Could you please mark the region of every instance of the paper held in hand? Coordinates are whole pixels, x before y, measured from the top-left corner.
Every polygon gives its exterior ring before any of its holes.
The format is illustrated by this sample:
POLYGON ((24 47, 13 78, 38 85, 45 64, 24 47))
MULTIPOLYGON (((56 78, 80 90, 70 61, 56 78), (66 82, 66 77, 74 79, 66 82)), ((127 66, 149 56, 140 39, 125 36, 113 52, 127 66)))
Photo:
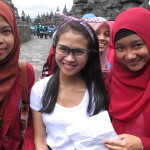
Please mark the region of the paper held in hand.
POLYGON ((77 150, 108 150, 103 144, 104 140, 112 139, 115 140, 119 140, 119 138, 114 129, 112 125, 107 111, 104 111, 87 119, 84 119, 79 122, 76 123, 71 125, 66 128, 66 131, 69 137, 73 142, 77 150))

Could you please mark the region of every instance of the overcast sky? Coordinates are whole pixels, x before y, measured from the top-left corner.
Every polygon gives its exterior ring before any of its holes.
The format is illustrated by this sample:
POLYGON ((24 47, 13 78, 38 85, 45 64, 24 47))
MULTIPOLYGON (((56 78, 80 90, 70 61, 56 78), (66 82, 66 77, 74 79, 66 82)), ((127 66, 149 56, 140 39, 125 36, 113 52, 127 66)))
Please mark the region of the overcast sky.
POLYGON ((21 16, 21 13, 23 9, 25 13, 25 14, 31 16, 29 17, 33 18, 37 17, 38 13, 40 15, 45 13, 46 15, 47 11, 49 13, 52 11, 50 10, 55 11, 56 11, 57 7, 59 7, 59 10, 62 11, 65 6, 66 3, 67 10, 70 11, 71 8, 73 4, 73 0, 12 0, 12 2, 14 5, 18 10, 19 16, 21 16))

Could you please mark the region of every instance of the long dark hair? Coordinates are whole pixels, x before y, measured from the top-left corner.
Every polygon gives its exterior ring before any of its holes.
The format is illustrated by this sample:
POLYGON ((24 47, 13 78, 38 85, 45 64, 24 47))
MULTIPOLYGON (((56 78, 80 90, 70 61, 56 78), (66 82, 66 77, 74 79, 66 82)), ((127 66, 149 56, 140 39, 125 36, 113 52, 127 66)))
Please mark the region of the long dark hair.
MULTIPOLYGON (((94 50, 90 52, 88 56, 88 60, 86 65, 81 72, 81 75, 86 84, 89 94, 89 101, 87 111, 88 113, 92 113, 92 115, 94 115, 98 113, 102 110, 104 110, 108 109, 108 99, 107 94, 104 83, 102 72, 100 68, 99 49, 99 44, 98 39, 93 29, 87 24, 86 25, 90 28, 93 33, 94 37, 94 39, 92 39, 91 35, 90 35, 88 30, 82 25, 78 22, 77 22, 71 21, 73 22, 68 22, 59 27, 53 41, 54 47, 54 49, 56 49, 56 45, 59 40, 60 35, 67 32, 72 31, 77 32, 82 35, 87 39, 88 43, 88 50, 94 50)), ((43 95, 42 100, 43 107, 40 111, 44 113, 52 113, 56 104, 59 90, 59 74, 60 70, 58 66, 56 65, 55 71, 54 75, 50 78, 47 84, 46 89, 43 95)))

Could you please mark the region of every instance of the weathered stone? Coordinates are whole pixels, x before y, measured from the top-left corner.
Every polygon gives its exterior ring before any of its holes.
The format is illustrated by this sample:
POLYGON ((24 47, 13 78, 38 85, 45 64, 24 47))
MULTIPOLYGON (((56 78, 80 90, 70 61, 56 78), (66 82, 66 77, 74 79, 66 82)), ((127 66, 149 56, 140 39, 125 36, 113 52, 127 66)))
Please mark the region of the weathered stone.
MULTIPOLYGON (((67 15, 72 16, 79 18, 82 18, 83 15, 88 13, 92 13, 96 15, 96 16, 100 16, 105 18, 108 20, 116 20, 114 19, 118 16, 117 15, 126 10, 133 7, 143 7, 149 10, 150 10, 149 0, 73 0, 73 4, 72 8, 70 12, 67 12, 66 4, 64 7, 63 12, 63 13, 67 15)), ((51 27, 53 27, 53 25, 57 25, 56 26, 62 23, 62 19, 52 13, 40 16, 38 15, 35 20, 34 24, 36 24, 40 23, 43 25, 48 25, 51 27)), ((31 24, 29 16, 27 20, 25 23, 21 22, 21 20, 18 14, 17 8, 14 7, 11 0, 3 0, 5 1, 13 8, 16 14, 17 21, 19 25, 31 24)), ((58 6, 57 11, 59 11, 59 7, 58 6)))
POLYGON ((149 5, 148 0, 86 0, 74 0, 73 6, 72 7, 71 14, 76 17, 82 16, 87 13, 92 13, 96 15, 96 16, 100 16, 105 18, 109 20, 113 20, 115 19, 117 15, 126 10, 133 7, 143 7, 150 10, 150 6, 149 5), (80 7, 83 6, 85 7, 80 7))

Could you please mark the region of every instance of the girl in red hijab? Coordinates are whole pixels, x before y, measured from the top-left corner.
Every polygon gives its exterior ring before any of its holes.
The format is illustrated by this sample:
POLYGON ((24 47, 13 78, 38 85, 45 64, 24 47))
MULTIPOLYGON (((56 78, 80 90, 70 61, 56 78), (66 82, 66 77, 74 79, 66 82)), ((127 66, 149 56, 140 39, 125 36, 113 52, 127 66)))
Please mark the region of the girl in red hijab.
POLYGON ((115 46, 115 55, 114 59, 113 68, 110 74, 107 79, 106 83, 109 89, 110 103, 109 112, 112 117, 112 121, 115 131, 119 134, 121 141, 113 141, 109 140, 104 142, 105 146, 112 150, 139 150, 141 149, 146 150, 150 150, 150 12, 143 8, 131 8, 120 14, 116 19, 113 26, 113 42, 115 46))
MULTIPOLYGON (((20 38, 18 29, 14 13, 12 9, 4 2, 0 0, 0 150, 33 150, 34 148, 32 126, 31 121, 32 120, 28 121, 28 126, 26 131, 24 135, 24 137, 22 137, 20 125, 20 105, 22 100, 23 86, 22 82, 21 81, 21 75, 20 75, 22 71, 19 67, 19 62, 18 64, 20 49, 20 38)), ((26 64, 27 67, 28 95, 34 82, 34 72, 32 66, 27 63, 26 64)))

